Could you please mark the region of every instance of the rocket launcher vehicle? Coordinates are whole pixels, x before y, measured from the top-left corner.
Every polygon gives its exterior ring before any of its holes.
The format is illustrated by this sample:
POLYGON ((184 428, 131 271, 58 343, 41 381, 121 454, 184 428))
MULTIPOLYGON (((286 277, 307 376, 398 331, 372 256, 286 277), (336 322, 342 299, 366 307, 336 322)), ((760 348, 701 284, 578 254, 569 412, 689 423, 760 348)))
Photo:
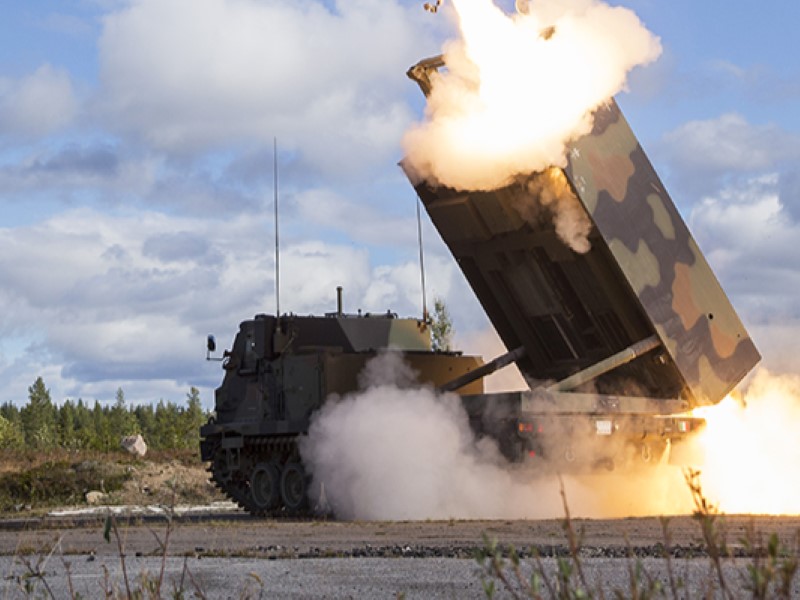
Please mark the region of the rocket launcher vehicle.
MULTIPOLYGON (((566 470, 619 466, 627 468, 669 457, 674 463, 677 448, 705 423, 687 413, 694 407, 719 402, 759 360, 759 354, 613 99, 596 111, 593 131, 569 145, 566 166, 521 176, 504 188, 486 192, 457 190, 431 184, 403 165, 427 212, 509 351, 485 364, 480 357, 433 350, 426 319, 398 318, 393 312, 346 314, 339 287, 336 311, 320 316, 259 314, 241 323, 232 345, 217 358, 215 338, 209 335, 207 360, 220 360, 225 376, 215 393, 215 413, 200 430, 201 460, 209 462, 212 482, 246 511, 261 516, 313 514, 324 495, 323 487, 311 491, 299 444, 317 411, 330 399, 359 391, 367 364, 390 349, 412 368, 417 384, 457 393, 476 435, 492 438, 508 460, 536 468, 566 470), (570 247, 542 200, 556 184, 584 221, 587 239, 570 247), (529 383, 527 390, 484 394, 483 376, 515 362, 529 383)), ((439 57, 416 64, 408 73, 428 94, 432 72, 444 64, 439 57)))
MULTIPOLYGON (((486 372, 498 363, 515 362, 531 387, 530 391, 473 398, 473 417, 492 401, 520 414, 520 432, 526 428, 525 419, 542 424, 542 417, 559 422, 560 431, 576 429, 566 416, 584 415, 587 429, 597 433, 627 430, 631 438, 654 436, 663 438, 700 426, 703 420, 671 418, 701 405, 715 404, 724 398, 760 360, 759 353, 614 99, 595 110, 593 131, 568 144, 566 167, 522 176, 505 187, 487 192, 456 190, 431 184, 418 176, 406 163, 401 164, 431 219, 509 352, 481 369, 486 372), (566 184, 590 223, 587 252, 577 252, 562 241, 540 195, 553 178, 566 184)), ((420 62, 407 72, 427 96, 430 91, 430 74, 444 64, 440 56, 420 62)), ((443 387, 450 391, 470 381, 468 376, 443 387)))

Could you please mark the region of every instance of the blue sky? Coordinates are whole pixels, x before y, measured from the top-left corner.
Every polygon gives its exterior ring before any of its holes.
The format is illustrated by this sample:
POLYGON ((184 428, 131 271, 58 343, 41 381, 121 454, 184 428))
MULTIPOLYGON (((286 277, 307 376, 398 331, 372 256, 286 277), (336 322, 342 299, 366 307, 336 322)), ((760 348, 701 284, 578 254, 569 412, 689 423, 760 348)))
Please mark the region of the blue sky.
MULTIPOLYGON (((0 40, 0 401, 25 402, 29 384, 42 375, 57 402, 69 397, 112 402, 118 386, 130 401, 182 400, 190 385, 199 387, 208 406, 221 373, 218 364, 204 362, 204 339, 210 331, 227 347, 242 319, 273 310, 272 142, 278 138, 282 213, 282 309, 304 314, 332 310, 337 284, 345 287, 345 309, 419 314, 414 193, 397 167, 403 132, 422 115, 420 92, 403 74, 416 60, 439 52, 444 41, 456 35, 446 14, 429 15, 416 0, 281 1, 265 0, 89 0, 71 1, 4 2, 0 40)), ((632 9, 661 40, 664 53, 655 63, 632 72, 628 91, 617 96, 621 106, 773 371, 797 372, 800 275, 800 54, 794 29, 800 20, 800 6, 793 2, 753 3, 630 0, 617 3, 632 9)), ((490 352, 478 341, 489 326, 434 229, 425 224, 429 295, 447 299, 464 351, 490 352)))

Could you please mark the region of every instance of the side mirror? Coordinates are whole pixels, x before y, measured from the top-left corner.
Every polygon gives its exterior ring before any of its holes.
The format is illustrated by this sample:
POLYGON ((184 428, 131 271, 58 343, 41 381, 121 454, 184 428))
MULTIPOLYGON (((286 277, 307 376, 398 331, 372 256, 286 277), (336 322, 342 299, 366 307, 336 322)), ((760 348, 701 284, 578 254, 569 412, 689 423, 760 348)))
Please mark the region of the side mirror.
POLYGON ((224 361, 224 356, 223 358, 213 357, 211 355, 216 349, 216 343, 214 335, 209 334, 207 337, 207 352, 206 361, 224 361))

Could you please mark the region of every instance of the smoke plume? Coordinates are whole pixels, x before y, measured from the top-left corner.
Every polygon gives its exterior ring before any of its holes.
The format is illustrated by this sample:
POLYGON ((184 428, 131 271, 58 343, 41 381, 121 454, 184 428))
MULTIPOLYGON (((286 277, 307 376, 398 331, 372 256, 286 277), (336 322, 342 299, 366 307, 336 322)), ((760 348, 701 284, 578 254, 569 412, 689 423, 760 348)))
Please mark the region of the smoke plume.
MULTIPOLYGON (((408 368, 397 353, 387 353, 372 360, 362 379, 363 391, 340 399, 329 400, 312 421, 308 437, 302 447, 303 457, 313 476, 312 490, 324 488, 327 501, 337 517, 348 519, 498 518, 509 515, 524 516, 525 512, 506 492, 513 489, 517 498, 526 497, 525 487, 513 480, 493 442, 475 439, 458 397, 453 394, 438 395, 430 388, 402 387, 408 368)), ((535 494, 529 490, 527 500, 535 508, 535 494)))
MULTIPOLYGON (((308 437, 301 444, 302 457, 312 476, 312 496, 324 489, 326 503, 339 519, 408 519, 412 520, 462 518, 550 518, 563 516, 559 479, 552 471, 538 472, 529 469, 523 464, 510 464, 501 454, 494 440, 476 437, 457 394, 437 394, 431 388, 408 387, 410 371, 398 354, 388 353, 373 360, 365 371, 361 392, 340 398, 331 398, 313 418, 308 437)), ((690 495, 683 485, 680 469, 662 464, 637 473, 624 472, 563 477, 563 481, 572 514, 585 517, 616 516, 684 512, 690 509, 690 495), (641 489, 653 492, 643 499, 641 489)))
POLYGON ((489 190, 502 187, 521 175, 565 164, 565 144, 591 130, 593 110, 624 88, 629 69, 652 61, 661 53, 660 41, 647 30, 633 12, 621 7, 611 7, 598 0, 541 0, 517 3, 522 11, 508 16, 490 0, 452 0, 462 37, 445 45, 444 54, 447 69, 433 77, 424 121, 410 130, 403 140, 409 166, 421 179, 462 190, 489 190))
POLYGON ((592 226, 589 215, 574 193, 562 169, 550 167, 530 177, 525 187, 530 196, 523 196, 515 205, 521 216, 530 222, 534 222, 543 207, 548 212, 554 224, 556 233, 561 240, 574 251, 578 253, 587 253, 591 247, 588 237, 592 226))

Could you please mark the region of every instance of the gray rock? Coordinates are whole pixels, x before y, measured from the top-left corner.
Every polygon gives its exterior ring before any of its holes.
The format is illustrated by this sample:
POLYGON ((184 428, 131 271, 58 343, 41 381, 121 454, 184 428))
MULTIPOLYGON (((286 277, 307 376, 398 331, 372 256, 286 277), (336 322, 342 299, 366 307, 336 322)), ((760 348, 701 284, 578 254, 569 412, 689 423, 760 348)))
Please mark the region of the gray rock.
POLYGON ((132 454, 140 457, 144 457, 147 451, 147 446, 141 434, 133 436, 126 436, 122 438, 121 443, 122 448, 132 454))
POLYGON ((107 495, 100 491, 94 490, 86 493, 85 497, 87 504, 92 505, 98 505, 103 503, 106 499, 107 495))

